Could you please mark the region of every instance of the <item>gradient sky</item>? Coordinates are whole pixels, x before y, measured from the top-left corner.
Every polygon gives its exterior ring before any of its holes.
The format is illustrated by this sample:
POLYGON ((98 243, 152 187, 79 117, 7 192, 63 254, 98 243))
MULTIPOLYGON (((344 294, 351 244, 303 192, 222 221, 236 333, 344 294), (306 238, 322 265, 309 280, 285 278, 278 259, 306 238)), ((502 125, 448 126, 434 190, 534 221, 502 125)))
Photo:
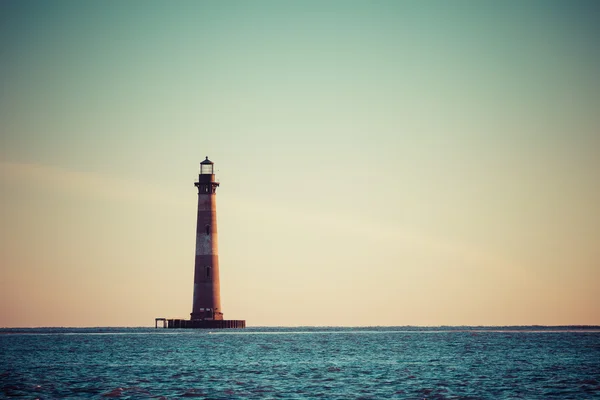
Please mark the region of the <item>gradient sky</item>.
POLYGON ((464 1, 177 1, 0 1, 0 326, 152 326, 156 317, 190 318, 192 296, 198 163, 209 155, 221 184, 217 194, 222 305, 227 319, 246 319, 249 326, 345 325, 431 325, 600 324, 600 6, 594 1, 464 1))

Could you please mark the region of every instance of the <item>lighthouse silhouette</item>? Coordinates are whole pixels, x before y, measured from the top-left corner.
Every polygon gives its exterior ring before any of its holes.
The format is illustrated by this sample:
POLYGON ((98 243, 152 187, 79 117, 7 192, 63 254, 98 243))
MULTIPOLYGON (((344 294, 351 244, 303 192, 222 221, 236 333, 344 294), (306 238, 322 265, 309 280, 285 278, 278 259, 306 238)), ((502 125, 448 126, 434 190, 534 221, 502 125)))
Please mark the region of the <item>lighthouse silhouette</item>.
POLYGON ((214 329, 227 328, 245 328, 245 320, 224 320, 221 306, 220 291, 220 284, 216 205, 216 190, 219 185, 215 180, 214 169, 214 163, 207 158, 200 163, 200 172, 197 180, 194 184, 198 191, 198 198, 194 271, 194 277, 192 311, 190 315, 190 320, 158 318, 155 319, 155 328, 159 320, 163 322, 163 327, 172 328, 210 328, 214 329))

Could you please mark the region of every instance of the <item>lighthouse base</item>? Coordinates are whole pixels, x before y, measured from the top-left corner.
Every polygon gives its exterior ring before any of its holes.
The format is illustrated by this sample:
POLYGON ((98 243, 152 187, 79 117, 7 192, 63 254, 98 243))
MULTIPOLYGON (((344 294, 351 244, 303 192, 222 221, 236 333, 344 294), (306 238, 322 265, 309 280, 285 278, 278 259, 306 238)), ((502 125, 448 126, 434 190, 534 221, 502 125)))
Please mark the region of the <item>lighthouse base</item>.
POLYGON ((245 328, 245 320, 193 320, 177 319, 155 318, 155 328, 157 328, 159 321, 163 323, 163 328, 176 329, 240 329, 245 328))

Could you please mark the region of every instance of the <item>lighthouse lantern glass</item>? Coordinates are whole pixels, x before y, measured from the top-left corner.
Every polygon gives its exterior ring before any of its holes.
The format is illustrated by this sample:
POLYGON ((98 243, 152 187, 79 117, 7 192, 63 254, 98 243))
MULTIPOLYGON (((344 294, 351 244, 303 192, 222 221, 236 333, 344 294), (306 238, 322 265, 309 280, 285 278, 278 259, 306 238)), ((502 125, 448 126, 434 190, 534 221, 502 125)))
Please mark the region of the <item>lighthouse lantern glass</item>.
POLYGON ((213 164, 201 164, 200 173, 202 175, 208 174, 209 175, 213 174, 213 164))

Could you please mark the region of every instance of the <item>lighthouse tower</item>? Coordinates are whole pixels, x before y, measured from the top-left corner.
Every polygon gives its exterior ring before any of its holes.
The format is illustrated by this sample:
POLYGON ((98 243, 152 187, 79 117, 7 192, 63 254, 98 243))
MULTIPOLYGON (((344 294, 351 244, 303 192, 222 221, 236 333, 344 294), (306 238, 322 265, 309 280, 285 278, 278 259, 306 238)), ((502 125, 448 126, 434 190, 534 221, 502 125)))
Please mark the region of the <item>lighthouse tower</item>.
POLYGON ((217 229, 216 206, 216 190, 219 185, 215 180, 214 169, 214 163, 207 158, 200 165, 200 172, 198 180, 195 185, 198 189, 198 201, 194 276, 193 303, 191 315, 191 320, 223 320, 223 314, 221 309, 217 229))
POLYGON ((179 319, 155 318, 155 328, 161 321, 164 328, 191 328, 208 329, 245 328, 245 320, 224 320, 221 305, 217 229, 216 206, 216 190, 219 185, 215 180, 214 169, 214 163, 207 158, 200 163, 200 171, 198 181, 194 184, 198 190, 198 199, 194 272, 193 298, 191 319, 179 319))

